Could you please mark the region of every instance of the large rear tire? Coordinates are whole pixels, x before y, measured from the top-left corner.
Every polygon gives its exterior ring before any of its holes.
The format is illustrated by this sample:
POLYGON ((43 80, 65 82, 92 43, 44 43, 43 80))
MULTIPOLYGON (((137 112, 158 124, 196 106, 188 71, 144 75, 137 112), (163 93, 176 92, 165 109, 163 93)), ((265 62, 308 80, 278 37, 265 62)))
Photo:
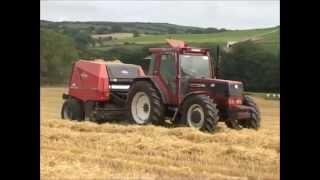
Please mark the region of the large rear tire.
POLYGON ((135 123, 141 125, 147 124, 151 123, 157 125, 164 124, 165 117, 164 115, 164 111, 165 109, 162 101, 158 91, 156 90, 152 84, 146 81, 139 81, 134 83, 130 89, 128 96, 128 104, 129 116, 129 120, 131 123, 135 123))
POLYGON ((249 96, 245 95, 243 104, 247 106, 249 106, 253 108, 253 111, 251 115, 251 118, 243 120, 239 122, 242 127, 246 128, 255 129, 257 129, 256 130, 260 128, 261 120, 261 114, 259 108, 252 98, 249 96))
POLYGON ((61 114, 61 118, 64 119, 74 120, 83 121, 84 119, 84 111, 81 102, 75 99, 70 98, 65 101, 62 107, 61 114))
POLYGON ((208 96, 200 94, 201 95, 193 95, 189 97, 188 98, 183 104, 182 107, 182 116, 178 121, 178 125, 186 126, 201 130, 202 131, 212 132, 216 130, 219 117, 218 113, 219 111, 216 106, 216 105, 208 96))

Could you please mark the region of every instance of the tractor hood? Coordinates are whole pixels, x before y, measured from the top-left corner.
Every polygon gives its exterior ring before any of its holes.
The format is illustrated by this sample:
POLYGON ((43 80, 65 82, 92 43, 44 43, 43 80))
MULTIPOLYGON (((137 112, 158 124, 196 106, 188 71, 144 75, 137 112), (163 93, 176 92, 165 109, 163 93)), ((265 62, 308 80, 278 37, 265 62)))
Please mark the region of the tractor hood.
POLYGON ((243 90, 243 86, 242 82, 236 81, 225 80, 219 79, 201 78, 197 79, 190 79, 189 82, 189 87, 191 91, 201 90, 205 90, 210 92, 209 93, 218 95, 227 96, 242 96, 243 90))

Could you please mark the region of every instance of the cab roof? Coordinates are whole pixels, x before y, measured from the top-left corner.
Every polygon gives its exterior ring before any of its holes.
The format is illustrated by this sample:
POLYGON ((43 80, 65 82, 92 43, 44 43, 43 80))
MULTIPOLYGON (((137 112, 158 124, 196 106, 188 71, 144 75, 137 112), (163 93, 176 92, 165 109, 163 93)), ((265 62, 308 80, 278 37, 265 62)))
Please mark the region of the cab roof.
POLYGON ((187 46, 189 45, 185 42, 180 40, 170 39, 166 39, 167 44, 171 47, 167 48, 149 48, 149 51, 153 53, 166 52, 181 52, 200 53, 205 53, 210 50, 207 48, 198 48, 187 46))

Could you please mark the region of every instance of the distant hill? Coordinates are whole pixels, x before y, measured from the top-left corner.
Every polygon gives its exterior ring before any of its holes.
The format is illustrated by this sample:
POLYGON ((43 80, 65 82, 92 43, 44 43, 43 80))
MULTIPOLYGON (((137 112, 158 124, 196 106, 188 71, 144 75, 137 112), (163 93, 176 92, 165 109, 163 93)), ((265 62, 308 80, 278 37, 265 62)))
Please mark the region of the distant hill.
POLYGON ((120 32, 132 32, 130 33, 137 32, 145 34, 154 34, 173 33, 171 34, 178 33, 188 33, 215 32, 219 32, 224 31, 227 29, 208 28, 204 28, 178 25, 166 23, 156 23, 134 22, 92 22, 94 21, 86 22, 81 22, 75 21, 71 22, 69 21, 55 22, 43 20, 40 20, 41 27, 58 28, 71 28, 89 31, 93 34, 102 33, 100 34, 116 32, 117 28, 120 29, 120 32))
POLYGON ((93 38, 97 40, 101 38, 100 42, 93 48, 95 49, 106 50, 113 46, 130 46, 154 44, 164 44, 166 38, 174 38, 187 41, 188 43, 195 44, 220 44, 224 45, 228 42, 236 42, 250 40, 265 47, 269 52, 276 53, 279 51, 280 37, 280 26, 259 29, 237 30, 232 30, 212 28, 204 28, 188 26, 184 26, 166 23, 156 23, 134 22, 79 22, 75 21, 51 22, 53 21, 40 20, 40 25, 42 28, 46 28, 61 32, 72 31, 80 31, 88 33, 93 38), (134 34, 139 34, 138 36, 134 36, 134 34), (112 36, 109 39, 108 36, 112 36))

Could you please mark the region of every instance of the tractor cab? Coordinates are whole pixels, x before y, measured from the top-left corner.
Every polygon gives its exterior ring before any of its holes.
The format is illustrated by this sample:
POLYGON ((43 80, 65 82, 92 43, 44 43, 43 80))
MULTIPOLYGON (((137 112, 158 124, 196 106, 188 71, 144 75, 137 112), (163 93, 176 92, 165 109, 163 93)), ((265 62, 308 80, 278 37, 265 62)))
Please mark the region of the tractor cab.
POLYGON ((196 48, 188 47, 186 43, 182 41, 174 40, 167 40, 167 41, 171 48, 149 48, 152 55, 145 58, 151 61, 149 65, 149 71, 152 75, 152 73, 158 63, 155 63, 157 57, 160 57, 160 61, 165 63, 163 69, 167 71, 163 72, 169 76, 174 76, 177 74, 181 75, 181 77, 200 78, 214 78, 213 64, 213 60, 212 60, 208 49, 202 48, 196 48), (166 62, 166 60, 170 61, 172 62, 166 62))
POLYGON ((237 81, 232 81, 217 79, 214 72, 214 63, 208 48, 196 48, 188 46, 185 42, 177 40, 171 40, 171 39, 166 42, 171 46, 168 48, 150 48, 151 55, 147 59, 150 61, 149 66, 148 75, 154 77, 155 81, 160 84, 163 89, 164 95, 170 97, 167 104, 174 104, 172 105, 180 104, 185 97, 186 94, 196 91, 204 91, 209 95, 215 98, 219 106, 228 106, 228 98, 232 98, 236 100, 229 102, 242 104, 242 83, 237 81))

